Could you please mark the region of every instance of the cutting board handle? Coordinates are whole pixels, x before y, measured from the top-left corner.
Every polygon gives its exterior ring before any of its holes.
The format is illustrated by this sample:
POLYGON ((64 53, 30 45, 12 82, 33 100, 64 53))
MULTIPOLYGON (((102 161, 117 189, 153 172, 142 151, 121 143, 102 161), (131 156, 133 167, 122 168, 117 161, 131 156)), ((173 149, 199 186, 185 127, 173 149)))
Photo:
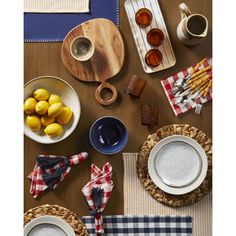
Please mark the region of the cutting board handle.
POLYGON ((100 86, 96 89, 95 93, 95 97, 97 101, 101 104, 107 106, 105 105, 109 105, 113 103, 114 103, 117 98, 118 93, 116 88, 111 84, 106 82, 102 82, 100 86), (103 89, 107 89, 111 91, 112 92, 112 96, 111 99, 107 100, 103 99, 101 95, 101 93, 103 89))

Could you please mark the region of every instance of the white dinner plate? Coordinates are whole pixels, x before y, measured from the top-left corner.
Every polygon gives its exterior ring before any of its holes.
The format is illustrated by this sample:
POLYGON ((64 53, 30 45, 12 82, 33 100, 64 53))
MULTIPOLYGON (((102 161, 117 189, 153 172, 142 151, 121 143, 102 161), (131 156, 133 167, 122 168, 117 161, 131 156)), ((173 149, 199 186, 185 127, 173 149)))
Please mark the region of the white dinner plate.
POLYGON ((70 225, 65 221, 57 217, 53 216, 45 215, 47 216, 42 216, 37 218, 33 220, 25 226, 24 231, 24 236, 76 236, 74 231, 70 225))
POLYGON ((176 195, 180 195, 185 194, 192 191, 200 186, 206 176, 208 167, 208 163, 206 154, 204 150, 200 144, 191 138, 186 136, 180 135, 174 135, 163 139, 156 144, 151 151, 149 156, 148 165, 148 171, 151 178, 156 185, 165 192, 176 195))

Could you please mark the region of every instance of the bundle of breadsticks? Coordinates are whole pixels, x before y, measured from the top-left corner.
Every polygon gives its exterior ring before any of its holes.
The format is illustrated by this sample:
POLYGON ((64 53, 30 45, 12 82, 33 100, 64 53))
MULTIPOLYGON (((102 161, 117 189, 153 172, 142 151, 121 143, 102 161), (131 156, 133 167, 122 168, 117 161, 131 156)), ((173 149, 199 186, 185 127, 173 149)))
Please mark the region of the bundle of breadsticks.
POLYGON ((177 103, 183 102, 185 96, 185 99, 190 97, 194 98, 202 96, 202 97, 206 97, 210 91, 212 87, 212 67, 213 66, 209 65, 205 67, 200 67, 202 66, 206 63, 207 59, 208 58, 203 58, 205 59, 201 60, 185 78, 181 78, 176 81, 173 88, 173 92, 176 98, 182 98, 180 99, 176 99, 177 103), (193 95, 195 94, 196 96, 193 95))
POLYGON ((193 93, 197 91, 199 91, 200 96, 206 97, 212 87, 212 70, 211 72, 212 66, 210 65, 208 66, 198 71, 197 71, 200 66, 208 59, 204 58, 201 62, 197 64, 197 65, 193 70, 193 71, 189 80, 187 80, 187 88, 190 88, 190 91, 193 93))

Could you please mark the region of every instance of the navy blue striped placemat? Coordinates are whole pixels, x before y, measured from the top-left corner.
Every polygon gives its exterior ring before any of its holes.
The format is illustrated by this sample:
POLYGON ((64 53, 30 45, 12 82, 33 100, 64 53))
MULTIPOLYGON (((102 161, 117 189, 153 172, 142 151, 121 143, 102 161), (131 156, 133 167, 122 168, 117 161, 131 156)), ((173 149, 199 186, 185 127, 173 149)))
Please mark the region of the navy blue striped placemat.
POLYGON ((88 20, 98 18, 106 18, 114 22, 119 27, 119 0, 90 0, 90 13, 24 13, 24 42, 58 42, 63 41, 64 38, 69 31, 76 26, 88 20))
MULTIPOLYGON (((114 236, 141 235, 152 236, 156 235, 163 236, 192 236, 192 216, 151 216, 145 215, 141 216, 135 215, 115 215, 113 216, 103 216, 104 235, 114 236)), ((82 219, 88 230, 90 236, 96 236, 95 231, 94 218, 90 216, 83 216, 82 219)))

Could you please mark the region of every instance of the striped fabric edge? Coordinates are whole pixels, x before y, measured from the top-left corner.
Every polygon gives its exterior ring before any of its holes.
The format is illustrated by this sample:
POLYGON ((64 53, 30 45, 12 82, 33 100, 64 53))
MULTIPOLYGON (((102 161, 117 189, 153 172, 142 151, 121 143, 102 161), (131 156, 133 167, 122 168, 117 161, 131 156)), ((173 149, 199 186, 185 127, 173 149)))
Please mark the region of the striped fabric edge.
MULTIPOLYGON (((190 216, 178 215, 174 216, 140 215, 116 215, 112 216, 103 216, 104 233, 111 235, 141 235, 139 234, 148 235, 156 235, 158 232, 160 235, 181 236, 192 236, 192 217, 190 216)), ((94 217, 90 216, 83 216, 82 219, 87 228, 90 235, 95 235, 94 217)))
POLYGON ((120 1, 118 0, 116 2, 116 23, 117 27, 120 27, 120 1))
POLYGON ((187 206, 178 208, 169 207, 165 205, 160 203, 150 196, 148 192, 144 190, 144 188, 137 175, 137 159, 140 153, 132 153, 122 153, 124 169, 124 182, 123 186, 124 190, 124 215, 184 215, 188 215, 192 217, 193 225, 193 236, 208 236, 212 235, 212 194, 210 193, 206 196, 200 201, 192 205, 187 206))
MULTIPOLYGON (((27 43, 41 42, 42 43, 53 43, 60 42, 64 41, 60 38, 56 39, 24 39, 24 42, 27 43)), ((116 0, 116 21, 115 23, 118 28, 120 27, 120 4, 119 0, 116 0)), ((28 1, 30 0, 25 0, 28 1)), ((27 13, 26 11, 25 13, 27 13)))
POLYGON ((90 11, 89 6, 89 0, 45 0, 24 0, 24 12, 33 13, 74 13, 87 13, 90 11))

